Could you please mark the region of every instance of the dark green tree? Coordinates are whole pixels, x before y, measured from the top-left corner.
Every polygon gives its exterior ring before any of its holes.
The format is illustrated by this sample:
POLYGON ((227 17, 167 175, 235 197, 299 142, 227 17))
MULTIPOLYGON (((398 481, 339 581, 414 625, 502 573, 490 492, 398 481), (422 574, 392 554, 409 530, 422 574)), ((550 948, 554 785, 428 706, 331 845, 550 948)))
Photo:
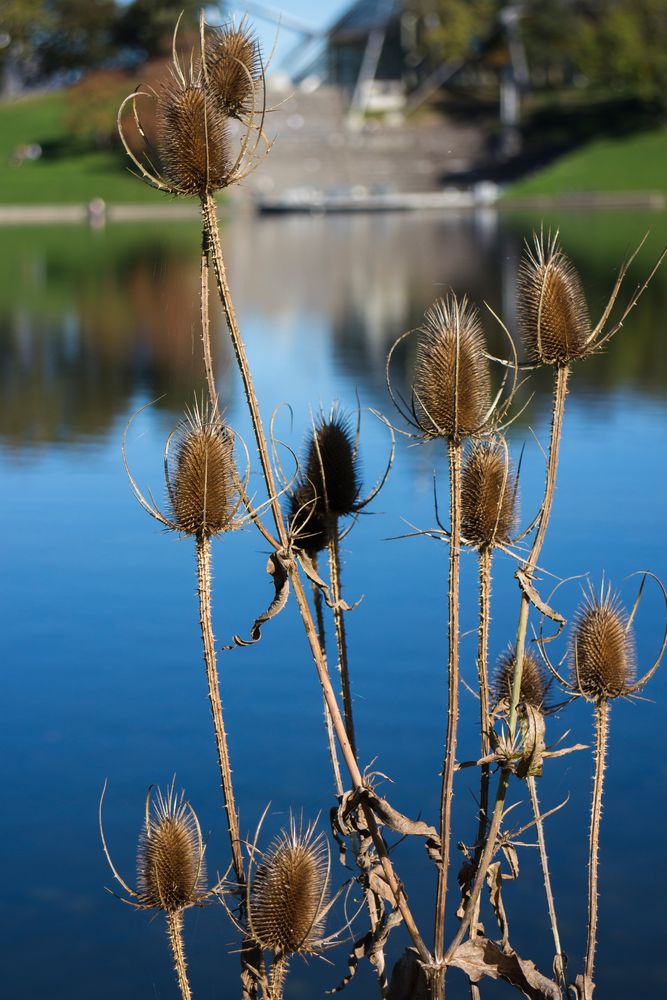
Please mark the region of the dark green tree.
POLYGON ((121 10, 117 26, 116 39, 119 46, 138 52, 144 59, 166 54, 170 51, 175 22, 183 11, 182 24, 184 31, 191 32, 196 24, 199 11, 202 5, 201 0, 134 0, 121 10))

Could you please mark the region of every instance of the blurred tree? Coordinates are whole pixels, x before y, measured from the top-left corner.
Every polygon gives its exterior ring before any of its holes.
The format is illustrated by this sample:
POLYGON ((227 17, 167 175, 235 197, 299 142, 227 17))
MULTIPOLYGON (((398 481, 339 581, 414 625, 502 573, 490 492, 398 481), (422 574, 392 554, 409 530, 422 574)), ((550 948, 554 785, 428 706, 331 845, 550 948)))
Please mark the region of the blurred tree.
POLYGON ((144 59, 166 54, 170 51, 175 24, 179 16, 183 12, 182 24, 184 32, 192 32, 196 24, 202 4, 201 0, 133 0, 120 11, 116 34, 116 41, 120 46, 139 52, 144 59))
POLYGON ((423 41, 432 58, 444 62, 463 59, 472 55, 493 29, 501 3, 500 0, 410 0, 410 5, 415 14, 421 18, 423 27, 423 41))
POLYGON ((115 53, 113 34, 119 11, 114 0, 42 0, 40 15, 43 24, 34 25, 33 34, 43 73, 48 76, 55 72, 96 68, 112 59, 115 53))
POLYGON ((43 0, 3 0, 0 10, 0 76, 2 93, 10 93, 20 88, 28 66, 35 57, 35 30, 44 32, 49 30, 49 20, 43 0))

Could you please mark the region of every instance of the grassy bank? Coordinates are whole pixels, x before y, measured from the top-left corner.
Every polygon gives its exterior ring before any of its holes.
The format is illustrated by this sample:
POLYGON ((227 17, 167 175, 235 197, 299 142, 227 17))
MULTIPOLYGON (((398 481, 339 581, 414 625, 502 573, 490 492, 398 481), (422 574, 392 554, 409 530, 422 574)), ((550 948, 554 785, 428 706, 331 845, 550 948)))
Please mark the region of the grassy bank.
POLYGON ((160 195, 130 174, 120 154, 112 151, 82 149, 72 142, 66 123, 67 109, 66 92, 60 91, 0 104, 0 204, 61 204, 86 202, 100 196, 110 203, 160 202, 160 195), (18 161, 20 148, 38 144, 42 151, 39 159, 18 161))
POLYGON ((591 192, 615 193, 652 192, 667 194, 667 126, 658 129, 609 139, 594 140, 578 150, 565 155, 549 166, 513 184, 505 196, 506 200, 542 196, 552 197, 591 192))

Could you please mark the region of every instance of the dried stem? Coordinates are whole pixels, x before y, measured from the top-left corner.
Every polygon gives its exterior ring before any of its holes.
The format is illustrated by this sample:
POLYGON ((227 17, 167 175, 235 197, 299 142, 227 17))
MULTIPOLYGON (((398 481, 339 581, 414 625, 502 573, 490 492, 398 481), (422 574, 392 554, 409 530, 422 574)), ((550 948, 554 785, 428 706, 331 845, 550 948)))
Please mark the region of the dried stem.
POLYGON ((553 937, 555 952, 554 969, 566 995, 568 989, 566 975, 566 959, 561 946, 548 863, 548 859, 544 834, 544 828, 539 805, 536 778, 532 775, 528 775, 527 782, 530 794, 536 830, 550 923, 553 937))
POLYGON ((191 1000, 191 992, 187 975, 187 967, 182 934, 183 922, 182 910, 166 913, 168 936, 181 995, 184 1000, 191 1000))
POLYGON ((268 1000, 283 1000, 283 992, 289 964, 289 958, 284 955, 277 955, 272 962, 269 989, 268 1000))
POLYGON ((597 932, 598 892, 599 839, 602 805, 603 787, 607 748, 609 707, 607 699, 601 699, 596 706, 596 741, 595 770, 589 842, 588 911, 588 921, 587 944, 583 982, 584 993, 583 1000, 591 1000, 594 988, 593 977, 597 932))
MULTIPOLYGON (((310 649, 341 752, 355 789, 363 788, 363 779, 347 736, 346 730, 329 676, 326 660, 322 652, 302 581, 295 563, 290 557, 286 527, 279 503, 264 430, 252 379, 228 284, 220 242, 214 201, 209 195, 202 198, 202 214, 209 236, 209 245, 213 260, 218 290, 243 383, 271 508, 282 550, 310 649)), ((368 804, 362 800, 361 807, 387 883, 410 936, 423 962, 430 963, 431 956, 420 934, 400 882, 395 873, 383 838, 380 833, 374 813, 368 804)))
POLYGON ((338 528, 336 523, 331 534, 331 539, 328 546, 333 613, 341 686, 341 692, 346 731, 353 753, 357 758, 357 751, 353 717, 351 692, 348 665, 346 634, 342 599, 341 573, 338 528))
POLYGON ((450 513, 451 529, 449 551, 448 636, 448 708, 440 808, 440 831, 442 858, 438 873, 435 919, 434 950, 437 965, 441 961, 443 952, 448 871, 449 873, 453 785, 457 740, 458 715, 459 671, 459 590, 461 511, 461 471, 462 449, 461 443, 449 440, 450 496, 450 513))
POLYGON ((233 866, 237 882, 242 885, 244 881, 244 869, 240 835, 231 774, 231 769, 219 689, 215 643, 211 620, 211 573, 210 538, 197 535, 196 546, 201 633, 204 651, 209 698, 215 734, 217 752, 231 848, 233 866))
MULTIPOLYGON (((486 547, 479 552, 479 615, 477 661, 480 711, 480 729, 481 757, 485 759, 490 753, 489 689, 488 672, 488 655, 491 591, 491 572, 493 552, 492 548, 486 547)), ((487 762, 481 765, 480 780, 480 792, 476 860, 477 865, 482 853, 488 821, 490 768, 487 762)), ((475 936, 479 912, 479 898, 471 922, 471 936, 475 936)))
MULTIPOLYGON (((342 798, 344 791, 340 769, 334 731, 330 713, 324 699, 324 716, 330 757, 337 797, 342 798)), ((323 655, 326 656, 325 632, 323 610, 323 598, 320 589, 313 583, 312 585, 316 616, 318 639, 323 655)), ((315 566, 317 569, 316 556, 315 558, 315 566)))
MULTIPOLYGON (((523 567, 526 574, 530 576, 534 572, 546 533, 553 503, 569 371, 569 366, 557 367, 551 428, 551 435, 544 498, 537 532, 527 560, 523 567)), ((474 882, 461 924, 443 959, 448 961, 464 937, 471 923, 484 882, 487 870, 495 851, 495 844, 500 829, 510 774, 509 769, 504 769, 500 775, 492 817, 483 853, 479 863, 474 882)), ((530 602, 526 594, 522 592, 515 653, 515 661, 508 724, 511 740, 516 733, 517 709, 521 687, 527 625, 530 602)))
POLYGON ((209 304, 209 238, 207 229, 204 225, 202 232, 201 265, 200 307, 201 323, 201 334, 204 364, 209 396, 212 412, 215 416, 219 416, 219 407, 212 356, 210 329, 209 304))

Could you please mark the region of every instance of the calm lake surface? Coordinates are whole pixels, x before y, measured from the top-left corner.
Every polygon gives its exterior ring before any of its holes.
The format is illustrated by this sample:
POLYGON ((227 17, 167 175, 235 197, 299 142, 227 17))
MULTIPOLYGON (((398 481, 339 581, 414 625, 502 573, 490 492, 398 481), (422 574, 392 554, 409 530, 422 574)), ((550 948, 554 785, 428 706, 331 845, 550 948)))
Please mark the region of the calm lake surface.
MULTIPOLYGON (((133 500, 121 459, 121 439, 130 416, 147 402, 162 397, 137 418, 128 437, 128 459, 140 485, 164 502, 162 456, 165 439, 201 384, 198 325, 198 227, 150 224, 91 230, 55 227, 0 230, 0 479, 2 494, 3 821, 2 994, 19 1000, 110 1000, 176 996, 162 918, 127 908, 103 890, 113 882, 100 846, 96 808, 106 778, 105 830, 116 865, 134 885, 136 844, 148 784, 185 786, 206 835, 209 875, 228 868, 228 852, 199 641, 193 544, 164 533, 133 500)), ((541 220, 489 214, 475 216, 236 219, 223 232, 232 287, 265 418, 282 402, 277 435, 299 454, 312 413, 338 399, 344 409, 377 407, 398 423, 383 385, 386 349, 448 287, 489 304, 514 329, 515 276, 523 239, 541 220)), ((398 439, 395 465, 383 491, 343 543, 345 594, 363 603, 347 617, 360 761, 394 781, 381 786, 397 808, 436 823, 444 730, 447 547, 429 538, 387 539, 434 523, 433 474, 446 517, 447 471, 443 450, 398 439)), ((647 568, 667 580, 665 444, 667 440, 666 268, 606 352, 575 367, 568 401, 557 500, 541 564, 557 578, 589 573, 594 583, 609 577, 631 607, 638 583, 627 574, 647 568)), ((664 933, 665 718, 667 671, 662 668, 640 701, 614 704, 602 835, 598 978, 599 999, 665 995, 667 984, 664 933)), ((221 655, 222 691, 243 833, 252 833, 267 803, 266 841, 296 812, 325 822, 333 797, 318 685, 292 603, 255 646, 221 655)), ((587 751, 550 762, 538 787, 544 810, 570 800, 546 825, 562 940, 577 973, 585 946, 587 831, 593 760, 587 751)), ((551 218, 582 275, 596 322, 623 256, 653 226, 629 279, 626 295, 656 259, 667 229, 666 217, 613 214, 551 218)), ((221 644, 248 627, 270 598, 264 539, 250 527, 214 542, 214 627, 221 644)), ((220 905, 186 914, 186 940, 194 994, 201 999, 238 995, 234 932, 220 905)), ((514 947, 548 973, 552 953, 536 850, 521 849, 521 877, 505 889, 514 947)), ((524 444, 520 510, 527 525, 539 501, 550 412, 550 378, 541 374, 531 382, 532 403, 510 432, 515 461, 524 444)), ((394 858, 425 936, 430 939, 434 873, 420 842, 398 845, 394 858)), ((495 564, 491 655, 495 659, 515 633, 518 601, 513 560, 500 556, 495 564)), ((229 422, 252 443, 241 390, 218 309, 214 310, 216 365, 229 422)), ((286 996, 311 999, 338 983, 347 970, 345 946, 328 954, 334 964, 294 961, 286 996)), ((462 561, 462 673, 472 685, 475 671, 476 562, 469 552, 462 561)), ((661 644, 664 614, 654 587, 648 586, 636 619, 638 668, 647 670, 661 644)), ((387 429, 364 411, 360 447, 367 490, 383 472, 389 447, 387 429)), ((591 742, 591 708, 578 702, 548 721, 547 741, 591 742)), ((473 841, 475 777, 467 771, 456 784, 454 841, 473 841)), ((463 688, 459 759, 477 755, 477 702, 463 688)), ((362 966, 347 996, 375 996, 371 973, 362 966)), ((569 617, 580 599, 577 581, 559 590, 559 609, 569 617)), ((526 789, 514 784, 512 824, 527 820, 526 789)), ((491 315, 484 319, 492 349, 505 350, 491 315)), ((401 928, 390 939, 390 961, 409 943, 401 928)), ((453 972, 448 997, 468 997, 466 983, 453 972)), ((484 985, 483 996, 516 996, 508 987, 484 985)), ((396 358, 399 387, 410 366, 408 355, 396 358)), ((334 883, 341 884, 347 873, 333 860, 334 883)), ((253 448, 251 482, 261 489, 253 448)), ((331 930, 345 921, 337 910, 331 930)))

